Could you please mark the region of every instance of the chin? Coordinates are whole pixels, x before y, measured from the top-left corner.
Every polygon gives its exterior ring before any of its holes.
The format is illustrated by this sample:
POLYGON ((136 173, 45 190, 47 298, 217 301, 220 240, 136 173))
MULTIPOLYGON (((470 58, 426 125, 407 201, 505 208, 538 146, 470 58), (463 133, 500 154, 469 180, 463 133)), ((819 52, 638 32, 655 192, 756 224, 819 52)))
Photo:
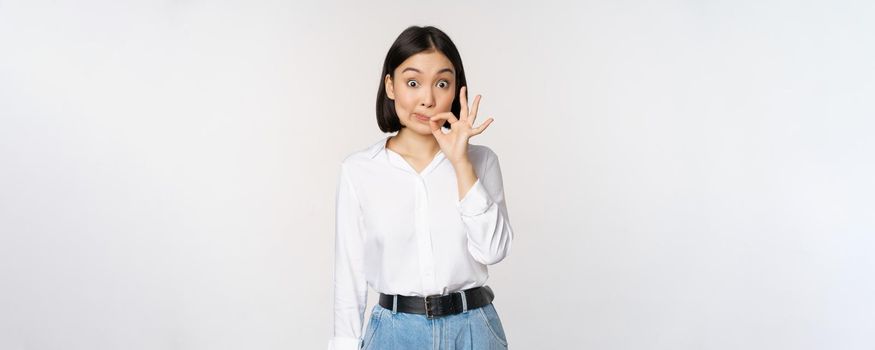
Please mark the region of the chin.
POLYGON ((430 127, 426 126, 420 126, 422 127, 413 128, 409 128, 410 130, 422 135, 432 135, 432 133, 430 127))
POLYGON ((429 124, 422 123, 418 121, 410 121, 412 122, 407 124, 405 124, 405 128, 409 130, 418 134, 425 135, 430 135, 432 134, 431 129, 429 124), (413 123, 417 123, 412 126, 411 127, 411 123, 413 123))

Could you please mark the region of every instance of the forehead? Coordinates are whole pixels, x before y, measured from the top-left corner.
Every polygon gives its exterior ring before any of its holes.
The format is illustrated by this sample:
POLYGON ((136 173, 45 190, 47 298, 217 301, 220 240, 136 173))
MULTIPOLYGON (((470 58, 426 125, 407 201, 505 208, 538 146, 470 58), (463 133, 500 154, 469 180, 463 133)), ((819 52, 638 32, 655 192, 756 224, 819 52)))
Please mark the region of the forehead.
MULTIPOLYGON (((414 68, 425 74, 435 74, 447 68, 454 72, 452 63, 443 53, 436 51, 432 51, 420 52, 408 58, 400 65, 396 68, 396 72, 399 73, 404 72, 405 69, 410 68, 414 68)), ((408 70, 408 73, 413 74, 418 73, 414 71, 408 70)))

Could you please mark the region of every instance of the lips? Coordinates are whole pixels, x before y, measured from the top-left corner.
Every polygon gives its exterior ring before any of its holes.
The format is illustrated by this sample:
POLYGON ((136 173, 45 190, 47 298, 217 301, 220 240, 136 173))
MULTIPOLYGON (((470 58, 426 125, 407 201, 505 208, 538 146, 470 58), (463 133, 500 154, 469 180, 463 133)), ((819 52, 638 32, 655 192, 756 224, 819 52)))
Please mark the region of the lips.
POLYGON ((412 115, 419 120, 422 121, 429 121, 430 117, 421 114, 415 113, 412 115))

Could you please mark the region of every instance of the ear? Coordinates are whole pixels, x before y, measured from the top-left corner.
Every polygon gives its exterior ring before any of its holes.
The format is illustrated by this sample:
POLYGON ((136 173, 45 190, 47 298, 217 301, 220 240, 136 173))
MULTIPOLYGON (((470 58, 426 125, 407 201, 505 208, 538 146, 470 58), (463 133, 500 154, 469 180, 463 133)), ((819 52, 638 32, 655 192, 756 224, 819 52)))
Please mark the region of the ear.
POLYGON ((388 73, 385 77, 385 81, 384 83, 387 96, 390 100, 394 100, 395 99, 393 82, 391 77, 388 73))

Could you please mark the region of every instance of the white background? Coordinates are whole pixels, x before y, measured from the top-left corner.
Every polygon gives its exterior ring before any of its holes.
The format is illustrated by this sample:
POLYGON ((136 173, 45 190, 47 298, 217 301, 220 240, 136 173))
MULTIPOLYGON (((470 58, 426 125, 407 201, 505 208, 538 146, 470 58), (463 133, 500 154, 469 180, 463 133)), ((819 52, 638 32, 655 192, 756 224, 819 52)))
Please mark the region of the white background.
POLYGON ((493 116, 496 122, 470 142, 488 145, 500 156, 510 217, 517 237, 510 257, 490 269, 496 305, 513 349, 873 349, 875 329, 875 140, 875 3, 868 1, 612 1, 573 3, 393 2, 303 3, 287 1, 0 1, 0 349, 323 349, 331 329, 334 199, 340 160, 385 136, 376 128, 374 106, 382 62, 392 41, 408 25, 436 25, 452 37, 462 54, 471 93, 483 95, 480 121, 493 116))

